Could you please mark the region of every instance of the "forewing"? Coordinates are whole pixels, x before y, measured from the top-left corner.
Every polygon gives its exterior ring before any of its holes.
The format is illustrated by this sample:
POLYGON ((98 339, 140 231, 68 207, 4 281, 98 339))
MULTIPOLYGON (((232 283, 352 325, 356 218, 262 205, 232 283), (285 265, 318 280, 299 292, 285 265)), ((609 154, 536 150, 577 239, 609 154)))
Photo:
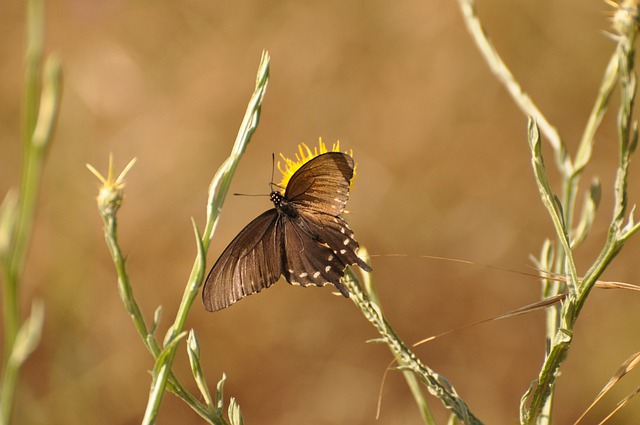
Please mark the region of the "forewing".
POLYGON ((284 241, 285 245, 282 271, 289 284, 307 286, 313 285, 322 286, 331 283, 346 297, 350 296, 348 291, 341 281, 346 265, 326 244, 314 239, 293 219, 286 218, 283 222, 284 241))
POLYGON ((354 162, 350 156, 339 152, 330 152, 318 156, 301 166, 293 175, 288 182, 285 193, 285 199, 300 208, 323 212, 335 216, 339 215, 344 209, 349 196, 349 185, 353 176, 354 162))
POLYGON ((212 268, 205 282, 202 296, 206 311, 216 311, 227 307, 244 297, 258 292, 270 286, 277 281, 281 274, 282 240, 281 226, 276 209, 270 209, 252 221, 238 234, 221 255, 212 268))

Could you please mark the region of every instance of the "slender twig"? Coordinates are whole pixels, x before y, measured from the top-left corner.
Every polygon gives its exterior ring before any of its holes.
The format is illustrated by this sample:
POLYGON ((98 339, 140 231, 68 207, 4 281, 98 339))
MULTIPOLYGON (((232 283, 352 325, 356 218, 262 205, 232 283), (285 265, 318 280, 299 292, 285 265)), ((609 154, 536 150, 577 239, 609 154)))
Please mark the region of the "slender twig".
MULTIPOLYGON (((204 277, 205 255, 235 168, 258 124, 260 109, 268 82, 269 54, 264 51, 259 68, 256 86, 230 157, 222 165, 212 180, 207 207, 207 223, 202 239, 194 223, 198 253, 185 289, 182 300, 173 324, 169 329, 161 347, 153 334, 157 326, 161 310, 157 309, 151 328, 147 325, 133 293, 117 238, 117 223, 116 214, 123 201, 124 177, 135 161, 131 161, 122 173, 116 178, 111 158, 108 173, 105 178, 91 166, 86 165, 103 182, 98 198, 98 207, 104 222, 105 239, 118 274, 118 286, 122 300, 143 342, 154 357, 155 361, 149 398, 143 421, 144 424, 151 424, 155 422, 164 393, 166 389, 177 395, 209 423, 223 425, 227 423, 222 414, 221 405, 214 406, 201 370, 195 335, 191 335, 188 350, 194 376, 201 392, 205 397, 205 405, 184 388, 172 372, 172 365, 179 342, 187 334, 184 330, 187 315, 198 293, 204 277)), ((237 403, 231 408, 234 420, 241 418, 237 403)), ((220 389, 224 379, 217 385, 220 389)))
MULTIPOLYGON (((430 410, 417 377, 411 370, 402 370, 403 375, 419 409, 423 421, 428 425, 436 425, 435 419, 430 410)), ((371 304, 375 304, 382 315, 381 303, 374 282, 372 273, 362 273, 362 288, 368 297, 371 304)), ((366 249, 361 247, 358 254, 369 264, 371 260, 366 249)), ((361 307, 362 312, 369 309, 361 307)), ((360 307, 360 305, 357 300, 355 303, 360 307)))
MULTIPOLYGON (((538 376, 521 401, 521 422, 526 423, 550 423, 554 387, 560 366, 567 355, 572 339, 574 325, 590 291, 604 270, 620 250, 624 242, 640 229, 640 225, 634 222, 632 214, 627 218, 627 206, 626 199, 629 158, 637 143, 637 127, 630 124, 636 85, 636 79, 633 69, 634 44, 638 22, 638 6, 636 0, 625 0, 619 4, 610 2, 616 9, 613 20, 617 48, 606 69, 598 94, 574 159, 570 158, 559 134, 523 91, 491 43, 477 16, 474 0, 459 0, 465 24, 493 73, 507 89, 518 106, 530 117, 529 134, 533 168, 540 194, 554 225, 557 243, 545 242, 538 264, 541 268, 565 276, 569 291, 563 305, 547 310, 547 344, 545 360, 538 376), (575 204, 582 172, 590 160, 596 132, 607 109, 613 89, 619 80, 622 93, 618 123, 620 140, 618 169, 614 191, 615 200, 613 217, 607 239, 599 257, 579 282, 572 252, 584 241, 591 227, 600 198, 600 185, 597 180, 593 181, 586 196, 583 211, 579 221, 574 225, 575 204), (554 151, 556 166, 562 178, 561 197, 556 197, 548 182, 542 156, 540 130, 554 151)), ((543 279, 543 297, 557 296, 563 289, 563 284, 543 279)))
MULTIPOLYGON (((250 101, 230 156, 223 164, 214 177, 210 186, 207 213, 207 223, 202 237, 203 253, 207 250, 218 221, 220 212, 232 178, 238 163, 258 125, 261 107, 269 77, 269 65, 270 59, 268 53, 264 51, 259 68, 254 93, 250 101)), ((154 424, 171 369, 177 346, 174 342, 183 332, 189 310, 199 292, 199 288, 203 281, 205 262, 202 255, 198 255, 193 267, 175 320, 166 335, 164 345, 168 351, 165 356, 159 356, 153 371, 157 371, 152 382, 149 399, 142 424, 154 424)))
MULTIPOLYGON (((159 319, 156 317, 150 329, 147 325, 144 316, 137 302, 126 270, 125 259, 119 246, 117 234, 117 212, 121 205, 124 195, 124 178, 134 164, 136 160, 131 161, 116 178, 112 157, 110 158, 107 177, 103 177, 93 166, 86 164, 92 173, 101 180, 102 184, 98 197, 98 208, 102 217, 105 240, 114 264, 118 278, 118 289, 127 313, 129 314, 142 341, 156 360, 161 354, 162 350, 153 333, 159 319)), ((175 376, 171 374, 168 385, 168 389, 179 397, 204 419, 213 424, 225 424, 224 420, 216 412, 212 412, 194 396, 187 391, 175 376)))
MULTIPOLYGON (((459 397, 455 390, 444 377, 438 374, 425 365, 421 361, 397 335, 385 317, 380 308, 363 288, 357 276, 348 268, 345 277, 345 283, 349 290, 350 297, 370 323, 374 326, 381 336, 381 341, 387 344, 395 357, 402 370, 410 371, 423 383, 431 394, 436 397, 464 423, 477 425, 482 423, 471 411, 464 401, 459 397)), ((423 408, 421 400, 417 403, 423 408)), ((423 417, 428 414, 424 412, 423 417)))
POLYGON ((562 170, 573 170, 570 158, 567 155, 560 135, 554 126, 550 123, 517 81, 496 50, 483 28, 476 11, 475 0, 458 0, 463 16, 465 24, 480 52, 491 70, 497 78, 506 88, 516 104, 520 107, 524 114, 533 117, 553 148, 558 164, 562 164, 562 170))
POLYGON ((22 278, 34 223, 37 199, 46 152, 51 142, 61 99, 61 64, 56 56, 49 56, 42 71, 44 32, 44 6, 42 0, 29 0, 27 4, 27 39, 22 125, 22 175, 19 194, 10 191, 3 203, 0 232, 3 287, 2 291, 4 339, 3 366, 0 394, 0 424, 7 424, 10 419, 20 367, 38 343, 44 318, 44 308, 41 303, 35 303, 30 316, 21 324, 20 313, 19 286, 22 278))

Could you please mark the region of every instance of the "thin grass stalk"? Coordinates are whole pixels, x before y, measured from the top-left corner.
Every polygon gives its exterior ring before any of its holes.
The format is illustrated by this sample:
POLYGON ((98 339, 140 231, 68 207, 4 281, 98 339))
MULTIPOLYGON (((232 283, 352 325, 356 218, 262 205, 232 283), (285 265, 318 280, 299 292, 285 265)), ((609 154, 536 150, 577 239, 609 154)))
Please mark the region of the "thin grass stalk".
POLYGON ((31 0, 26 4, 27 10, 27 17, 24 94, 22 109, 22 144, 23 148, 21 190, 17 218, 14 233, 11 238, 5 259, 4 271, 3 302, 5 343, 4 348, 5 361, 10 355, 19 325, 19 313, 18 291, 17 287, 23 259, 26 254, 27 235, 29 212, 25 207, 33 203, 25 199, 25 194, 35 193, 29 187, 35 182, 28 173, 31 168, 30 163, 33 159, 30 154, 33 132, 38 113, 39 83, 39 73, 42 56, 42 10, 43 6, 41 0, 31 0))
MULTIPOLYGON (((627 208, 627 181, 630 155, 635 149, 638 137, 636 124, 631 125, 633 107, 636 91, 636 77, 634 73, 634 48, 637 26, 637 6, 632 2, 626 2, 631 6, 626 12, 630 11, 632 24, 624 27, 625 31, 617 36, 618 44, 615 55, 617 67, 610 62, 601 86, 600 95, 592 113, 588 126, 599 122, 606 106, 612 85, 616 80, 613 71, 617 73, 621 89, 621 105, 618 117, 619 147, 619 161, 614 188, 614 211, 606 242, 598 258, 585 275, 575 292, 570 293, 562 307, 557 331, 551 340, 551 347, 538 377, 528 410, 523 414, 523 423, 550 423, 553 390, 560 366, 566 357, 572 340, 573 328, 581 310, 592 288, 606 268, 621 249, 629 233, 638 231, 638 226, 630 216, 627 226, 624 226, 627 208)), ((587 138, 592 137, 596 130, 587 129, 576 160, 581 169, 588 163, 592 141, 587 138)), ((577 179, 573 177, 565 183, 565 193, 576 193, 577 179)), ((564 202, 572 203, 576 197, 571 197, 564 202)), ((565 247, 565 258, 571 258, 565 247)))
MULTIPOLYGON (((547 354, 537 381, 522 399, 522 421, 528 423, 546 423, 550 422, 553 391, 558 370, 567 353, 572 338, 573 326, 590 291, 600 275, 621 248, 624 241, 639 229, 630 216, 625 232, 621 231, 626 211, 626 179, 628 167, 628 157, 637 142, 635 130, 631 131, 629 125, 635 92, 635 77, 632 72, 633 66, 633 46, 637 24, 637 5, 634 1, 628 0, 616 6, 617 10, 614 19, 619 35, 613 37, 618 41, 618 48, 607 66, 594 107, 589 118, 574 160, 569 157, 559 135, 523 91, 500 57, 483 29, 475 10, 475 0, 458 0, 468 29, 490 68, 512 96, 517 105, 531 117, 529 135, 534 161, 534 169, 542 198, 552 219, 558 239, 555 245, 545 243, 539 263, 567 277, 569 294, 561 307, 547 310, 547 354), (619 115, 620 151, 620 163, 615 183, 616 208, 607 241, 599 257, 579 285, 571 251, 583 240, 592 221, 592 217, 584 217, 578 225, 582 233, 572 240, 576 197, 582 172, 590 160, 596 131, 607 108, 610 97, 620 74, 623 106, 619 115), (555 161, 562 178, 562 199, 556 198, 548 185, 541 155, 538 126, 546 136, 554 152, 555 161), (528 409, 524 407, 527 400, 531 402, 528 409)), ((558 295, 566 286, 543 279, 543 297, 558 295)), ((599 191, 597 181, 591 190, 592 208, 586 208, 586 213, 592 215, 599 191)))
POLYGON ((464 423, 468 425, 478 425, 482 423, 471 411, 464 401, 458 396, 455 390, 444 377, 438 374, 423 364, 404 342, 400 339, 384 316, 378 304, 373 302, 366 291, 362 287, 357 277, 349 267, 345 275, 345 284, 349 290, 351 299, 361 311, 367 320, 374 326, 381 336, 383 342, 388 345, 402 370, 410 371, 423 383, 431 394, 436 397, 464 423))
MULTIPOLYGON (((425 424, 430 425, 435 425, 436 423, 434 416, 429 408, 416 375, 411 370, 402 370, 403 375, 407 384, 418 407, 421 416, 425 424)), ((376 287, 373 281, 373 273, 364 273, 362 279, 363 289, 368 296, 371 303, 377 305, 380 312, 382 313, 381 302, 377 292, 376 287)), ((358 254, 369 264, 371 260, 366 249, 362 246, 358 254)))
MULTIPOLYGON (((117 223, 117 212, 122 202, 124 185, 124 178, 135 162, 133 159, 116 179, 112 158, 110 159, 107 177, 103 177, 94 167, 87 165, 90 170, 101 180, 103 184, 98 197, 98 206, 103 223, 103 229, 106 243, 117 273, 118 281, 118 290, 124 306, 132 321, 143 343, 156 360, 161 354, 162 350, 153 333, 159 321, 160 308, 157 310, 152 327, 147 326, 144 316, 135 297, 126 268, 126 263, 118 242, 117 223)), ((167 389, 181 399, 199 415, 209 423, 214 424, 225 424, 224 420, 217 413, 212 411, 184 388, 176 376, 172 373, 167 384, 167 389)))
POLYGON ((465 24, 472 38, 489 67, 500 83, 504 85, 516 104, 526 115, 534 118, 542 132, 547 138, 554 151, 555 158, 561 169, 572 170, 573 166, 565 148, 560 135, 557 130, 546 118, 526 92, 522 88, 502 59, 485 31, 477 14, 475 0, 458 0, 465 24))
MULTIPOLYGON (((250 100, 231 154, 219 169, 211 182, 207 207, 207 223, 201 240, 203 252, 207 250, 218 222, 220 212, 236 167, 258 125, 262 103, 269 79, 269 65, 270 59, 267 52, 263 52, 258 72, 254 94, 250 100)), ((154 371, 157 371, 152 382, 149 399, 142 424, 150 424, 155 423, 175 355, 177 345, 173 342, 182 335, 189 310, 199 292, 199 288, 203 281, 205 262, 202 255, 198 255, 193 267, 174 322, 165 336, 165 346, 168 350, 166 355, 158 357, 154 371)))
MULTIPOLYGON (((576 199, 583 170, 591 158, 592 148, 597 130, 607 109, 610 98, 617 82, 618 56, 615 52, 609 62, 600 86, 597 97, 586 125, 575 157, 573 167, 561 171, 562 199, 564 227, 569 230, 573 228, 576 199)), ((561 326, 561 305, 546 310, 547 340, 552 341, 561 326)), ((567 267, 566 256, 553 256, 547 260, 543 270, 552 270, 560 275, 564 274, 567 267)), ((566 284, 542 279, 542 298, 559 295, 564 289, 566 284)), ((540 418, 550 418, 553 405, 553 394, 551 393, 540 414, 540 418)), ((540 261, 550 252, 554 254, 558 251, 545 244, 540 261)), ((583 237, 578 239, 570 238, 572 250, 576 249, 584 239, 583 237)), ((556 165, 561 166, 569 163, 556 161, 556 165)), ((547 355, 550 346, 547 346, 547 355)))
POLYGON ((24 96, 22 111, 22 141, 23 151, 20 190, 17 198, 9 193, 3 205, 3 240, 2 255, 4 344, 2 380, 0 386, 0 425, 9 423, 13 406, 20 367, 38 344, 44 317, 44 308, 40 302, 34 307, 30 316, 20 325, 19 289, 30 244, 45 155, 52 138, 61 98, 61 63, 56 57, 49 58, 41 75, 41 65, 43 56, 44 26, 44 8, 41 0, 31 0, 26 3, 27 11, 24 96))

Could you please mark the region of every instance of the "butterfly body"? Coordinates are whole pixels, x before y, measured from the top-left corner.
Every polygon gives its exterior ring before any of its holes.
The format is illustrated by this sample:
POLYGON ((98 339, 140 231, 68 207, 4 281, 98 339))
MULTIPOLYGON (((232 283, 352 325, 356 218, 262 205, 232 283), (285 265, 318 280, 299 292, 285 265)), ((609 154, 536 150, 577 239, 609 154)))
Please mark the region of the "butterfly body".
POLYGON ((350 228, 341 216, 348 198, 350 181, 353 175, 354 162, 350 156, 337 152, 329 152, 316 157, 301 166, 291 177, 283 194, 277 191, 271 193, 270 198, 275 207, 260 215, 246 226, 223 252, 210 271, 203 289, 203 301, 207 311, 215 311, 225 308, 244 297, 259 292, 275 283, 282 274, 290 284, 305 286, 333 284, 346 298, 350 295, 341 280, 346 266, 356 264, 366 271, 371 271, 371 267, 357 256, 358 244, 350 228))
POLYGON ((270 196, 271 200, 274 204, 278 213, 283 214, 287 216, 292 219, 296 219, 299 215, 294 207, 288 202, 284 199, 282 194, 277 191, 273 191, 270 196))

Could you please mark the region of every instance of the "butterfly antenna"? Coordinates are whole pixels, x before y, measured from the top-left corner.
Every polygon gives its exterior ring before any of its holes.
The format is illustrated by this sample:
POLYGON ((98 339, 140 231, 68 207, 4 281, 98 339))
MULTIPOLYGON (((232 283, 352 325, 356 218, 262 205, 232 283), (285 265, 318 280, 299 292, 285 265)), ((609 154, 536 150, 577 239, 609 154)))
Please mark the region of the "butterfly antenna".
MULTIPOLYGON (((270 196, 270 194, 255 194, 235 193, 234 191, 233 195, 236 196, 246 196, 255 197, 270 196)), ((275 155, 276 154, 272 153, 272 173, 270 187, 274 186, 272 185, 278 186, 273 183, 272 184, 274 174, 275 166, 275 155)))
POLYGON ((272 153, 272 172, 271 179, 269 184, 271 192, 272 191, 273 191, 274 186, 281 190, 282 190, 286 189, 282 187, 274 182, 275 168, 275 155, 276 154, 272 153))
POLYGON ((275 155, 272 151, 272 172, 270 181, 269 186, 271 191, 273 191, 273 186, 276 186, 273 180, 274 179, 275 169, 275 155))
POLYGON ((271 182, 273 185, 273 180, 275 172, 275 155, 272 151, 272 167, 271 182))
POLYGON ((238 193, 234 192, 233 195, 236 196, 242 196, 255 197, 259 197, 270 196, 267 194, 254 194, 238 193))

